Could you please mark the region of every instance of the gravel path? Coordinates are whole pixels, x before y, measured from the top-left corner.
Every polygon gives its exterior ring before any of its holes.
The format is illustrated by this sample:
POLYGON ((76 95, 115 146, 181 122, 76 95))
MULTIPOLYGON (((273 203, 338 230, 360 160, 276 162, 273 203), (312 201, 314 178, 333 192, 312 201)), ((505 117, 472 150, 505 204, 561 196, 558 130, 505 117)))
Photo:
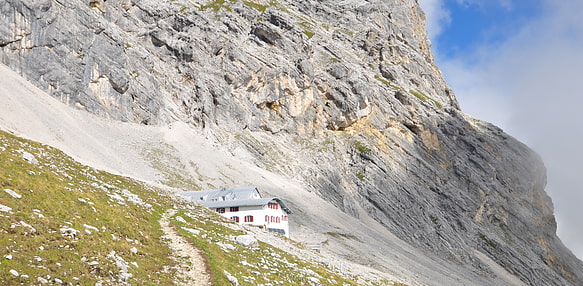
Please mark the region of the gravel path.
POLYGON ((178 263, 178 267, 179 267, 177 275, 178 285, 201 286, 211 285, 209 272, 206 265, 205 260, 200 250, 195 247, 187 241, 184 237, 180 236, 176 230, 170 225, 170 219, 176 212, 176 210, 171 209, 165 212, 160 220, 160 224, 165 235, 162 237, 168 244, 174 253, 174 256, 178 263))

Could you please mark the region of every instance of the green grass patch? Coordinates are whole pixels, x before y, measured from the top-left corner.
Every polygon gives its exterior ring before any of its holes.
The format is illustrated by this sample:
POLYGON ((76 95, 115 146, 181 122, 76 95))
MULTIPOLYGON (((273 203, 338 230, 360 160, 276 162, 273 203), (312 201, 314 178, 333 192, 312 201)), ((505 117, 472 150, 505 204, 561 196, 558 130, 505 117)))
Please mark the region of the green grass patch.
POLYGON ((338 29, 337 31, 347 35, 350 37, 353 37, 354 36, 354 32, 350 30, 346 29, 338 29))
POLYGON ((205 5, 200 5, 199 10, 203 11, 210 10, 208 9, 215 11, 213 12, 218 12, 219 10, 224 9, 230 12, 233 10, 228 6, 229 2, 236 2, 236 0, 214 0, 209 2, 209 3, 205 5))
POLYGON ((317 149, 317 151, 322 152, 326 152, 331 151, 335 149, 335 144, 333 139, 329 138, 327 138, 327 139, 320 143, 320 145, 317 149))
POLYGON ((358 151, 362 155, 369 155, 371 154, 372 150, 363 143, 360 141, 355 141, 353 144, 354 149, 358 151))
POLYGON ((303 21, 298 23, 298 25, 302 28, 302 32, 310 39, 316 34, 313 29, 313 24, 310 22, 306 21, 303 21))
POLYGON ((316 33, 313 31, 309 29, 305 29, 301 32, 303 33, 309 38, 307 39, 311 39, 316 33))
POLYGON ((243 3, 247 6, 251 7, 262 13, 270 6, 268 5, 262 5, 254 2, 248 1, 243 1, 243 3))
POLYGON ((123 258, 131 275, 126 279, 129 285, 172 285, 174 273, 165 267, 174 265, 169 248, 159 239, 162 235, 158 222, 161 212, 170 205, 168 198, 159 195, 156 190, 128 178, 109 174, 80 164, 56 149, 16 137, 0 130, 0 204, 12 209, 0 214, 0 285, 33 285, 40 276, 52 284, 59 279, 63 284, 80 285, 93 285, 100 281, 105 285, 120 283, 120 267, 115 261, 123 258), (9 270, 15 270, 20 276, 10 275, 9 270), (64 235, 68 228, 71 235, 64 235))
POLYGON ((409 90, 410 93, 422 101, 427 101, 428 97, 422 92, 417 90, 409 90))
POLYGON ((364 181, 366 177, 366 173, 365 170, 361 170, 357 171, 355 175, 360 181, 364 181))
POLYGON ((438 220, 435 216, 431 215, 429 217, 433 224, 434 223, 436 225, 438 224, 438 220))
POLYGON ((132 70, 134 71, 131 71, 129 75, 133 78, 132 79, 136 80, 140 75, 138 71, 136 70, 132 70))
POLYGON ((418 90, 409 90, 410 93, 422 101, 425 102, 428 100, 432 101, 439 109, 442 109, 443 107, 441 103, 434 99, 428 96, 424 93, 418 90))
POLYGON ((379 75, 376 75, 373 77, 385 85, 398 90, 402 90, 402 88, 396 85, 391 81, 379 75))

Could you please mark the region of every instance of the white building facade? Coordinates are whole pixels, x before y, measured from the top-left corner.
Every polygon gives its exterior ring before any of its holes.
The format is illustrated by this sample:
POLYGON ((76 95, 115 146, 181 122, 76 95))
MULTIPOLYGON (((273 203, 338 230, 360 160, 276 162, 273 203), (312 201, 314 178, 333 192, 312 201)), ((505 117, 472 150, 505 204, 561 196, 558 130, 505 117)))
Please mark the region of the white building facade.
POLYGON ((205 206, 230 219, 240 224, 255 226, 274 232, 289 236, 289 215, 291 212, 281 199, 274 197, 266 198, 262 198, 257 187, 248 187, 244 188, 222 189, 215 190, 182 192, 182 195, 205 206))

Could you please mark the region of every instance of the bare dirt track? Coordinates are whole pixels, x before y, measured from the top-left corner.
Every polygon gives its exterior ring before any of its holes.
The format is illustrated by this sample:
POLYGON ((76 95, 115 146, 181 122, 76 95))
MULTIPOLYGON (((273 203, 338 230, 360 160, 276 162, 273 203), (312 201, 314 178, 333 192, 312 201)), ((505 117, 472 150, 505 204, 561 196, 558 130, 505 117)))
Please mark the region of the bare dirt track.
POLYGON ((204 257, 200 250, 188 242, 184 237, 180 236, 176 230, 171 226, 170 221, 171 217, 177 212, 175 210, 171 209, 165 212, 159 222, 162 230, 166 234, 162 237, 170 247, 174 253, 174 258, 177 262, 178 272, 178 285, 206 286, 211 285, 209 271, 204 257))

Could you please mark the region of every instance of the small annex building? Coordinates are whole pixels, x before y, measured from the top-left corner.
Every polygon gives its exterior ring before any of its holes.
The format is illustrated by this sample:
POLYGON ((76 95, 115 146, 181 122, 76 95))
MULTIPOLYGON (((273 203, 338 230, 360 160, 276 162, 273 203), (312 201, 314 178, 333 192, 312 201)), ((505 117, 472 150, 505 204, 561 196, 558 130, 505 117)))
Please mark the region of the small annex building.
POLYGON ((181 194, 189 199, 209 208, 226 217, 240 224, 255 226, 266 229, 270 231, 280 233, 289 237, 289 230, 288 215, 292 213, 282 200, 275 197, 263 198, 260 193, 257 187, 251 187, 234 188, 199 191, 192 191, 182 192, 181 194))

